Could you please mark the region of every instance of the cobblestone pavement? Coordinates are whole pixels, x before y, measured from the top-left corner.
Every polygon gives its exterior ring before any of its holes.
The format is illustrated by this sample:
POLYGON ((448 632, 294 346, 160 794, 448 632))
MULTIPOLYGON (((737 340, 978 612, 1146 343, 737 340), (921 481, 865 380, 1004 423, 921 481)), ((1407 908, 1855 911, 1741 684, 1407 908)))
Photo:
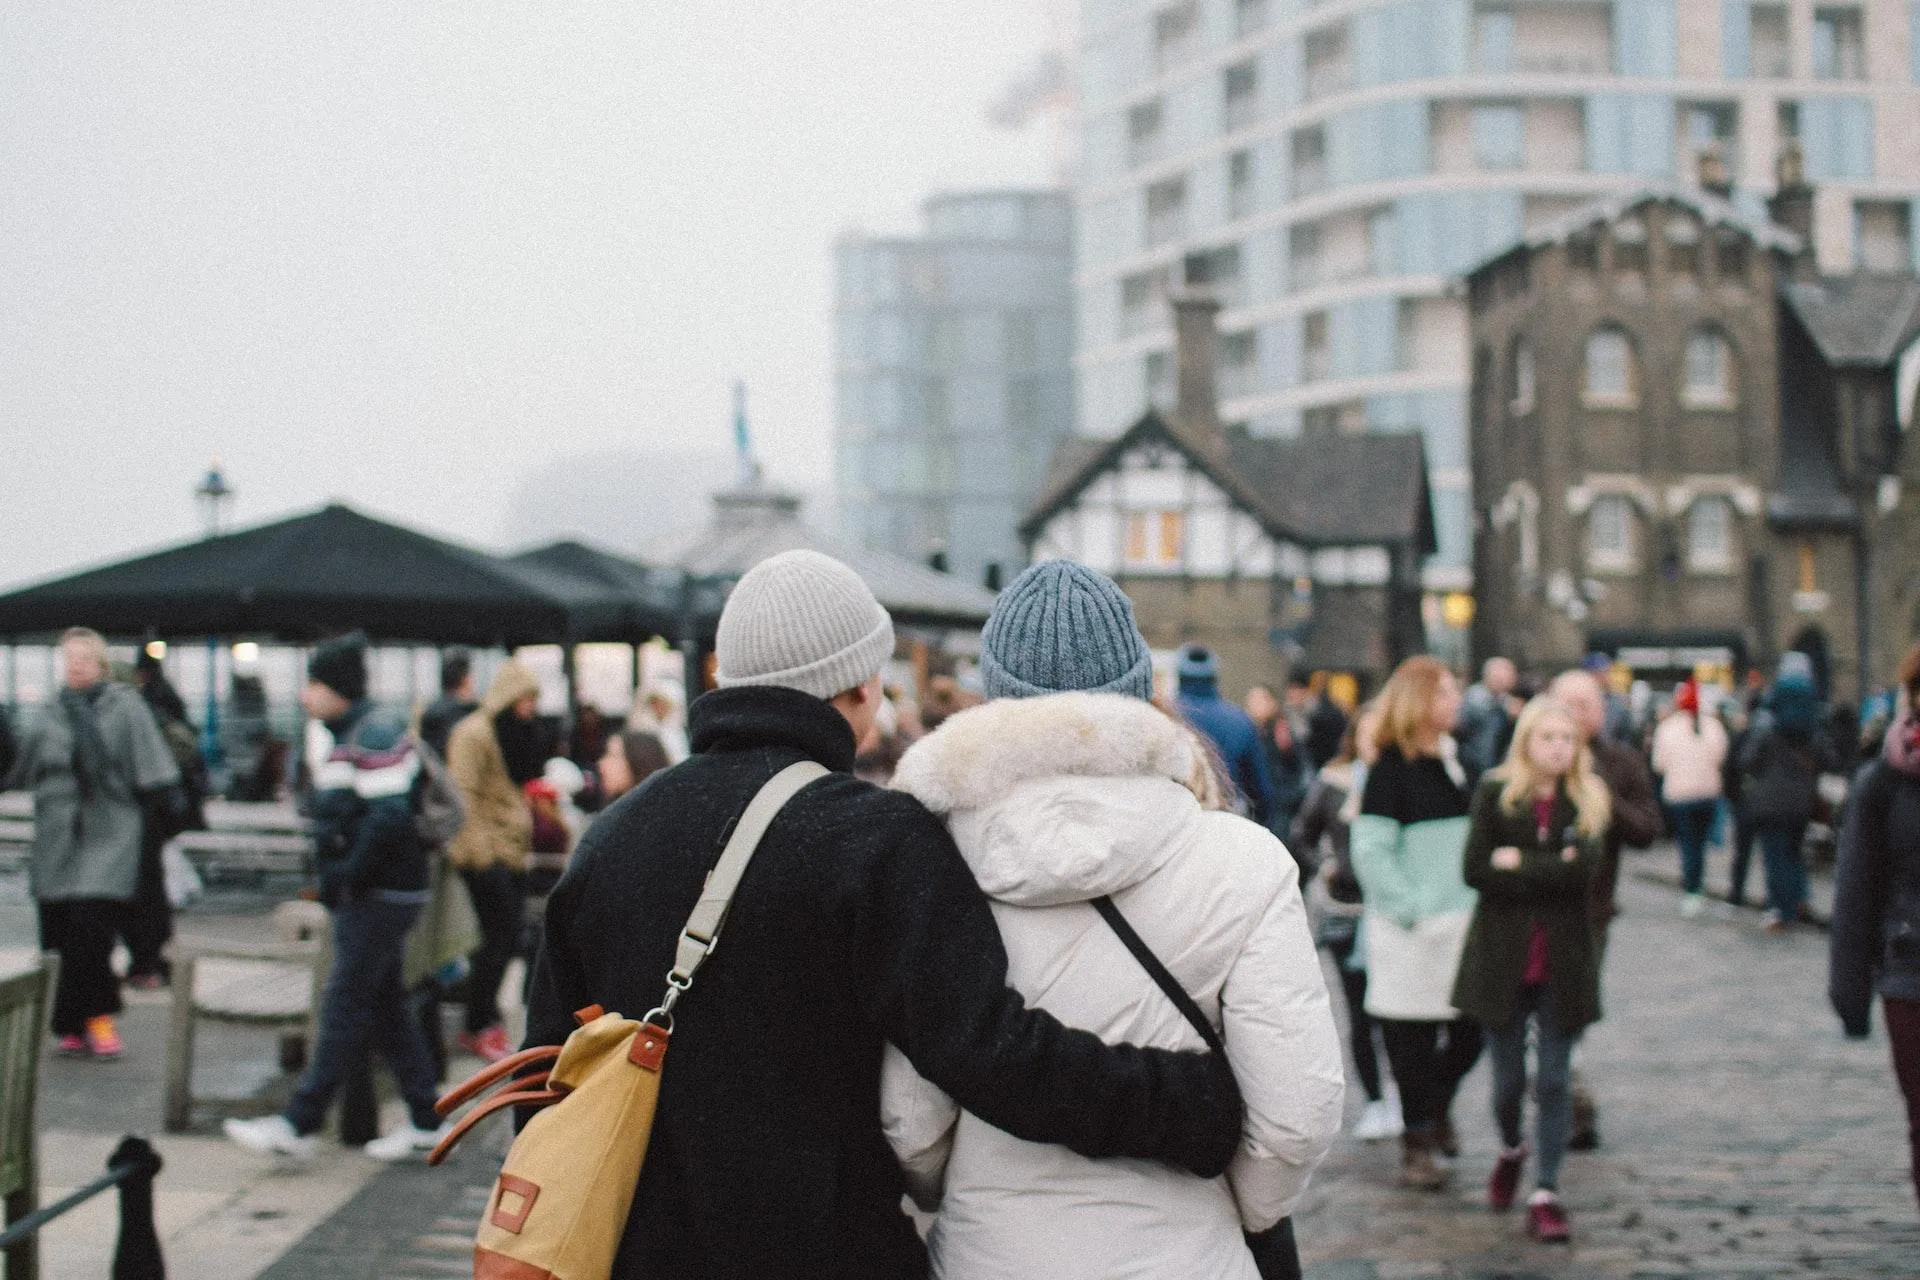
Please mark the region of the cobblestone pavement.
MULTIPOLYGON (((1778 938, 1763 934, 1755 914, 1719 905, 1697 921, 1678 918, 1676 893, 1638 880, 1628 869, 1608 957, 1605 1020, 1588 1033, 1577 1060, 1601 1098, 1602 1150, 1570 1156, 1561 1184, 1576 1230, 1573 1248, 1538 1246, 1525 1239, 1520 1212, 1497 1215, 1486 1209, 1483 1188, 1496 1148, 1484 1062, 1464 1084, 1455 1112, 1464 1146, 1453 1190, 1434 1196, 1394 1188, 1397 1145, 1341 1141, 1296 1218, 1309 1280, 1396 1280, 1403 1277, 1572 1277, 1920 1277, 1920 1215, 1907 1174, 1904 1120, 1882 1028, 1862 1044, 1844 1040, 1825 1000, 1825 938, 1811 929, 1778 938)), ((1664 868, 1671 850, 1643 856, 1664 868)))

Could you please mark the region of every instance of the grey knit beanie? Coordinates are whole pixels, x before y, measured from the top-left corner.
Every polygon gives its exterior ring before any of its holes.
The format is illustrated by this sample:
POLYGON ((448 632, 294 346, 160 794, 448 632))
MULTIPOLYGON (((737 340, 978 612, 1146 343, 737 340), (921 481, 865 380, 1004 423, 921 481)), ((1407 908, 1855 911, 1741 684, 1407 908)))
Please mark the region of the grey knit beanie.
POLYGON ((1114 582, 1099 573, 1067 560, 1052 560, 1029 567, 999 596, 982 636, 981 676, 988 698, 1031 697, 1067 691, 1112 692, 1149 700, 1153 692, 1152 657, 1137 625, 1130 601, 1114 582))
POLYGON ((773 686, 792 688, 824 700, 862 684, 881 672, 895 650, 892 620, 860 577, 845 564, 818 552, 803 549, 781 553, 754 566, 731 591, 718 624, 716 678, 720 687, 773 686))

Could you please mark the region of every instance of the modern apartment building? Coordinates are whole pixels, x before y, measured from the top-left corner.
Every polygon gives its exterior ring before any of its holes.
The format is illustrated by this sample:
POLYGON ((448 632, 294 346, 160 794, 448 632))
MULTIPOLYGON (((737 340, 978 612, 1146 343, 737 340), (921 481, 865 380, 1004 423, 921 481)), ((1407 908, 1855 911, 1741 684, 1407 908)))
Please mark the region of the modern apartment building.
POLYGON ((1456 277, 1504 247, 1594 199, 1660 179, 1692 183, 1708 150, 1730 171, 1736 204, 1760 218, 1783 138, 1798 138, 1820 198, 1818 260, 1824 273, 1911 266, 1920 252, 1920 4, 1907 0, 1339 0, 1083 0, 1082 149, 1076 240, 1079 430, 1109 437, 1173 394, 1170 287, 1211 286, 1225 302, 1220 374, 1224 416, 1260 434, 1420 429, 1427 438, 1440 546, 1425 572, 1430 588, 1468 585, 1473 525, 1467 421, 1468 327, 1456 277))
POLYGON ((836 483, 843 534, 857 544, 926 562, 936 560, 973 583, 996 586, 1026 563, 1017 523, 1040 487, 1054 444, 1073 427, 1071 207, 1064 192, 1021 191, 957 194, 934 197, 924 207, 924 235, 913 238, 844 237, 836 247, 836 483))

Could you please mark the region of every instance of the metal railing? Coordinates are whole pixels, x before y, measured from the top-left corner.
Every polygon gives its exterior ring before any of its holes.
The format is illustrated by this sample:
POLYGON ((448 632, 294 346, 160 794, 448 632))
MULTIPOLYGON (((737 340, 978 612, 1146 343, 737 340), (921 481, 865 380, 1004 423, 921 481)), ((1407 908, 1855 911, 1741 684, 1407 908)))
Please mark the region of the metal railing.
POLYGON ((127 1135, 109 1157, 106 1174, 55 1203, 20 1218, 0 1234, 0 1256, 6 1256, 9 1280, 16 1274, 14 1259, 20 1246, 25 1245, 49 1223, 110 1188, 119 1189, 119 1233, 110 1274, 113 1280, 164 1280, 165 1270, 154 1219, 153 1182, 164 1165, 157 1151, 145 1139, 127 1135))

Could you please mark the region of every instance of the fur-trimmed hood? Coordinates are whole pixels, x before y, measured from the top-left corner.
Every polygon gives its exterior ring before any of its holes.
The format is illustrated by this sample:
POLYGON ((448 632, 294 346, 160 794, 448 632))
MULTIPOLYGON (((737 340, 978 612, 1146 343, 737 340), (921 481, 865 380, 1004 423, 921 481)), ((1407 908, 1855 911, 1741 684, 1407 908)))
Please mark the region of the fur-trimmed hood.
POLYGON ((1068 693, 1038 698, 998 700, 958 714, 905 753, 892 783, 948 819, 956 842, 986 894, 1025 907, 1087 900, 1122 889, 1145 878, 1176 853, 1203 812, 1189 784, 1199 759, 1190 731, 1145 701, 1114 694, 1068 693))

